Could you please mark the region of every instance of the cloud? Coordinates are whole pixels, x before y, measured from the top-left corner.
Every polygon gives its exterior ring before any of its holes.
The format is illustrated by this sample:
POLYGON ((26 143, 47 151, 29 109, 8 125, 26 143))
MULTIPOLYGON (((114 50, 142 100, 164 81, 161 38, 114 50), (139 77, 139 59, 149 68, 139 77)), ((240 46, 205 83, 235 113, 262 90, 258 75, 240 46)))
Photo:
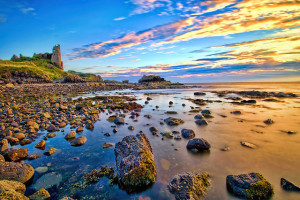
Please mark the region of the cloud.
POLYGON ((131 4, 132 3, 137 6, 134 11, 129 15, 132 15, 141 14, 150 12, 156 8, 161 7, 167 6, 167 7, 171 8, 172 2, 171 0, 131 0, 131 4))
POLYGON ((27 7, 29 8, 21 8, 21 11, 25 14, 29 13, 33 13, 33 12, 35 9, 31 7, 27 7))
POLYGON ((115 18, 114 21, 120 21, 126 19, 126 17, 117 17, 119 18, 115 18))
POLYGON ((72 56, 71 60, 81 59, 86 58, 100 58, 115 55, 119 53, 124 49, 151 41, 159 40, 168 38, 188 27, 194 23, 194 17, 184 19, 176 22, 163 25, 159 26, 153 28, 138 32, 133 32, 120 37, 116 39, 109 40, 104 42, 100 42, 84 46, 83 48, 77 48, 73 49, 73 53, 69 55, 72 56))

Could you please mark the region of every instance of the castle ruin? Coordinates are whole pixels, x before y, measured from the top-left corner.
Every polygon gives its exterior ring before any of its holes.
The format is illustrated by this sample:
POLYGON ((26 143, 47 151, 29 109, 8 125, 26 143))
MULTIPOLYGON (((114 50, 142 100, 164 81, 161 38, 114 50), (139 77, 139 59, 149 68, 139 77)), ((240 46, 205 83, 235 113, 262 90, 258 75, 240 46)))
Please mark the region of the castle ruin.
MULTIPOLYGON (((63 70, 63 62, 61 60, 61 56, 60 45, 55 45, 53 48, 52 53, 44 53, 34 54, 34 57, 37 56, 41 59, 44 59, 51 60, 56 67, 62 70, 63 70)), ((19 57, 14 54, 11 59, 13 61, 21 61, 25 59, 26 60, 30 59, 30 57, 21 56, 23 55, 21 53, 19 57)))

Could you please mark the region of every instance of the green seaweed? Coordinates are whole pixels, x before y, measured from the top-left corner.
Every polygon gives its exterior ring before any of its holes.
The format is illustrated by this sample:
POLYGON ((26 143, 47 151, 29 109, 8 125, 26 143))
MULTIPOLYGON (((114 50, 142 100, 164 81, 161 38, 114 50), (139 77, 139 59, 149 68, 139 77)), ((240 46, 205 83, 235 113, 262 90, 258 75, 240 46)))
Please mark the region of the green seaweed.
POLYGON ((274 192, 273 191, 273 187, 261 174, 257 173, 258 176, 261 180, 256 183, 253 183, 251 184, 249 189, 246 189, 247 199, 263 200, 268 199, 271 197, 274 192))

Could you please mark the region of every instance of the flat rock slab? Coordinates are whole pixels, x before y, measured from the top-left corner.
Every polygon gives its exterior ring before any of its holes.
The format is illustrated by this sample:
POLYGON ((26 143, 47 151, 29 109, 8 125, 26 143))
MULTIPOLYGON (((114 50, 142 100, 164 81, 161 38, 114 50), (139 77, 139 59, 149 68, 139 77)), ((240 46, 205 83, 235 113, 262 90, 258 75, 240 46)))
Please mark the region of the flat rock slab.
POLYGON ((114 150, 116 158, 117 176, 118 182, 120 187, 128 192, 134 192, 140 190, 144 188, 155 181, 157 172, 155 168, 154 157, 151 146, 149 140, 145 134, 137 134, 136 136, 132 135, 127 136, 122 139, 122 141, 117 143, 114 150))
POLYGON ((201 199, 206 193, 207 189, 210 185, 209 174, 205 172, 201 174, 195 173, 188 173, 175 175, 171 181, 170 182, 168 186, 169 191, 175 195, 176 200, 199 199, 201 199))
POLYGON ((0 180, 10 180, 17 181, 23 183, 25 183, 32 178, 34 174, 34 170, 32 166, 28 164, 21 163, 7 162, 3 162, 5 163, 0 163, 0 180))
POLYGON ((262 199, 260 200, 268 199, 272 196, 273 192, 273 188, 272 186, 261 174, 257 173, 247 173, 249 174, 232 175, 228 175, 226 179, 226 183, 228 191, 235 195, 235 196, 248 199, 262 199))
POLYGON ((240 142, 242 146, 253 149, 257 148, 258 147, 254 144, 247 142, 242 141, 240 142))

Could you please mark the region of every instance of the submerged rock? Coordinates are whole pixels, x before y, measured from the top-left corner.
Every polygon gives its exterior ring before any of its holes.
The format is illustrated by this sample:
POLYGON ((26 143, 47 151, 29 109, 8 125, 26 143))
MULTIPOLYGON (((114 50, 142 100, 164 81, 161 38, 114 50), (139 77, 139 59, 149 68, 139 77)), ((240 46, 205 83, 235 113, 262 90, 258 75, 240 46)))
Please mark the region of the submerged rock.
POLYGON ((282 188, 288 191, 293 191, 300 192, 300 188, 289 181, 283 178, 281 178, 281 184, 282 188))
POLYGON ((43 189, 41 188, 48 189, 54 186, 59 186, 62 180, 62 175, 55 172, 50 172, 52 173, 48 173, 39 178, 36 182, 32 187, 33 189, 38 190, 43 189))
POLYGON ((183 138, 187 139, 191 139, 195 137, 195 134, 193 130, 191 129, 182 129, 181 132, 183 138))
POLYGON ((23 183, 25 183, 32 178, 34 174, 34 170, 32 166, 28 164, 21 163, 7 162, 3 162, 5 163, 0 163, 0 180, 10 180, 17 181, 23 183))
POLYGON ((182 124, 185 122, 183 120, 176 118, 170 117, 166 119, 164 119, 164 122, 168 124, 169 126, 173 126, 182 124))
POLYGON ((155 182, 157 172, 155 168, 154 158, 149 140, 145 134, 137 134, 136 136, 132 135, 127 136, 122 139, 122 141, 117 143, 114 151, 116 156, 117 178, 119 185, 128 192, 133 192, 138 190, 154 182, 155 182))
POLYGON ((201 138, 196 138, 189 140, 189 141, 186 147, 186 148, 190 150, 196 150, 200 152, 203 151, 209 150, 211 146, 205 139, 201 138))
POLYGON ((114 123, 118 125, 125 124, 125 122, 124 118, 118 118, 120 117, 114 119, 114 123))
POLYGON ((3 200, 28 200, 28 198, 24 195, 26 188, 26 186, 22 183, 15 181, 5 180, 1 180, 0 183, 0 199, 3 200))
POLYGON ((50 195, 48 191, 43 188, 41 189, 30 196, 29 195, 30 200, 45 200, 51 197, 50 196, 50 195))
POLYGON ((205 172, 201 174, 195 173, 196 174, 191 173, 179 174, 174 176, 172 180, 170 182, 168 186, 169 191, 175 195, 176 200, 198 199, 201 199, 206 193, 207 189, 210 184, 209 175, 209 174, 205 172))
POLYGON ((232 193, 238 197, 249 199, 253 199, 254 200, 259 199, 261 200, 268 199, 272 196, 273 192, 273 188, 271 184, 259 173, 250 173, 248 174, 232 175, 228 175, 226 179, 226 181, 227 189, 232 193))

